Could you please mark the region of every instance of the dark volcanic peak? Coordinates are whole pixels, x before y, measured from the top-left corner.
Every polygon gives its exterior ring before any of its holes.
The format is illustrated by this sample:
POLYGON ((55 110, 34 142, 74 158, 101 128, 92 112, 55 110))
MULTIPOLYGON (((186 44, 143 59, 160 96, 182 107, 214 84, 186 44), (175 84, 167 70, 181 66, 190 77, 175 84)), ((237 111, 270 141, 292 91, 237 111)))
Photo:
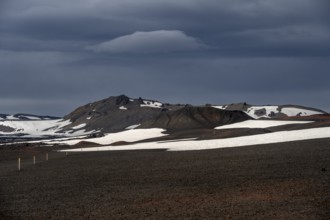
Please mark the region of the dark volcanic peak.
POLYGON ((121 95, 117 97, 116 100, 116 105, 125 105, 129 103, 130 102, 130 98, 124 95, 121 95))
POLYGON ((200 107, 196 107, 189 105, 180 105, 164 104, 158 101, 145 99, 141 98, 135 99, 130 98, 124 95, 114 96, 92 103, 80 107, 65 117, 73 123, 66 128, 70 128, 82 124, 86 124, 86 130, 100 130, 104 132, 112 132, 125 130, 131 127, 150 128, 178 129, 211 128, 225 124, 237 122, 249 119, 252 119, 242 111, 226 111, 207 106, 200 107))
POLYGON ((155 119, 161 112, 167 110, 162 107, 162 103, 156 101, 150 100, 145 100, 141 98, 135 99, 130 98, 124 95, 118 96, 112 96, 108 98, 88 104, 78 108, 70 114, 65 116, 64 118, 73 122, 68 128, 74 126, 85 123, 87 130, 98 130, 100 129, 105 132, 109 132, 120 131, 132 125, 142 124, 146 121, 155 119))

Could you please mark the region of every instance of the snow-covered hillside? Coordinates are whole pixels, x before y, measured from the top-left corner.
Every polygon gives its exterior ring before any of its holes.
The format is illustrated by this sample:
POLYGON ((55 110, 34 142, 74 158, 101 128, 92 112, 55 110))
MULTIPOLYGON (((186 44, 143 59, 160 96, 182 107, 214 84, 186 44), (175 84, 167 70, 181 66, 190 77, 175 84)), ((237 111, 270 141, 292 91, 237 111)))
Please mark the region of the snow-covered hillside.
POLYGON ((57 141, 57 140, 52 141, 53 143, 62 144, 73 145, 78 143, 82 141, 86 141, 98 144, 104 145, 108 145, 114 143, 123 141, 126 142, 133 142, 153 138, 165 136, 168 135, 163 132, 167 132, 164 129, 154 128, 150 129, 133 129, 120 132, 105 134, 105 136, 101 137, 84 139, 68 140, 61 140, 57 141))
POLYGON ((266 128, 280 126, 292 124, 302 124, 311 123, 314 121, 291 121, 273 120, 247 120, 245 121, 217 127, 215 129, 221 130, 222 129, 244 128, 266 128))
POLYGON ((13 115, 7 114, 0 114, 0 121, 7 120, 49 120, 60 119, 59 117, 47 116, 41 116, 29 114, 17 114, 13 115))
POLYGON ((252 117, 257 119, 262 117, 269 118, 276 115, 277 114, 283 114, 290 117, 295 116, 308 116, 312 115, 323 114, 323 112, 316 111, 295 107, 282 107, 282 108, 278 106, 253 106, 249 108, 248 108, 246 112, 248 115, 252 117))
POLYGON ((283 117, 304 116, 308 116, 321 114, 325 114, 326 113, 320 110, 312 109, 299 106, 292 106, 286 105, 280 106, 276 105, 254 106, 249 105, 245 104, 243 106, 238 104, 235 106, 240 106, 236 108, 229 105, 217 106, 213 106, 213 107, 224 110, 241 110, 243 111, 251 117, 256 119, 263 118, 278 118, 283 117))
POLYGON ((4 120, 0 121, 0 136, 14 136, 27 137, 25 138, 32 137, 55 136, 75 136, 88 134, 92 132, 87 132, 83 129, 85 125, 78 125, 64 132, 62 130, 64 127, 72 123, 68 120, 57 119, 55 120, 4 120))
POLYGON ((330 138, 330 127, 326 127, 322 128, 317 128, 298 130, 288 131, 284 131, 262 134, 223 139, 205 140, 193 140, 181 141, 181 140, 165 142, 158 142, 140 143, 132 145, 114 146, 106 146, 94 148, 81 148, 77 149, 63 150, 64 151, 72 152, 79 151, 99 151, 132 150, 161 149, 166 149, 170 151, 178 151, 201 150, 207 150, 220 148, 239 147, 253 145, 267 144, 274 143, 280 143, 284 142, 306 140, 311 139, 326 138, 330 138))

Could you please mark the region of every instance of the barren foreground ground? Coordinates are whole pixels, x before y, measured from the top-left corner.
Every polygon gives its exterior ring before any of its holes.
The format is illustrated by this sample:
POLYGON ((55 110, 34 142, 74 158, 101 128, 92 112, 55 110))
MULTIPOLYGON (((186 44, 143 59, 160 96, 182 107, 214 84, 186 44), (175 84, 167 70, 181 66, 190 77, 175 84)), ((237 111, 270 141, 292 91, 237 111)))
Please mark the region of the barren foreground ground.
POLYGON ((150 151, 102 152, 71 154, 66 157, 64 153, 49 152, 49 161, 45 161, 46 148, 41 152, 39 148, 18 148, 14 150, 0 149, 0 219, 149 219, 315 219, 330 219, 330 139, 306 141, 204 151, 180 152, 150 151), (19 154, 22 158, 22 171, 16 171, 16 159, 19 154), (37 165, 32 165, 32 155, 37 155, 37 165))

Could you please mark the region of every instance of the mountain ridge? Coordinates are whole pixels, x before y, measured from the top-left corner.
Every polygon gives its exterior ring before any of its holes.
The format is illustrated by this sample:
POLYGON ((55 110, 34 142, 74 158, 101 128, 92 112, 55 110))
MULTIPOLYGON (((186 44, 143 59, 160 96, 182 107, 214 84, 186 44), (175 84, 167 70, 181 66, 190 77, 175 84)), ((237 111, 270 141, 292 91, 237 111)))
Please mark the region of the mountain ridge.
POLYGON ((12 115, 0 114, 0 137, 36 137, 40 138, 45 137, 72 137, 82 135, 96 135, 123 131, 133 129, 139 129, 160 128, 172 132, 177 132, 185 130, 202 129, 211 129, 221 126, 240 122, 248 120, 271 119, 278 120, 292 118, 296 120, 305 120, 304 118, 309 117, 308 121, 316 115, 328 115, 325 111, 313 108, 294 105, 252 105, 245 103, 235 103, 227 105, 217 105, 207 104, 203 105, 175 104, 165 103, 155 100, 139 98, 131 98, 125 95, 113 96, 80 106, 62 118, 47 116, 39 116, 28 114, 18 114, 12 115))

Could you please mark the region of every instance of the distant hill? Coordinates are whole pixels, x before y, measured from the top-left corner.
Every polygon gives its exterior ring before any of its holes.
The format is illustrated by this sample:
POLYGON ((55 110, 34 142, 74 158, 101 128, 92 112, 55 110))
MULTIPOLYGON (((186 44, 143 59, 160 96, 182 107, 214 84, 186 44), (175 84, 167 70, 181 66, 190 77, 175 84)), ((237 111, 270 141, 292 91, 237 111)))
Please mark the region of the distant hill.
POLYGON ((26 114, 22 113, 23 114, 16 114, 12 115, 8 114, 0 114, 0 120, 47 120, 60 119, 60 117, 48 116, 42 116, 30 114, 26 114))

